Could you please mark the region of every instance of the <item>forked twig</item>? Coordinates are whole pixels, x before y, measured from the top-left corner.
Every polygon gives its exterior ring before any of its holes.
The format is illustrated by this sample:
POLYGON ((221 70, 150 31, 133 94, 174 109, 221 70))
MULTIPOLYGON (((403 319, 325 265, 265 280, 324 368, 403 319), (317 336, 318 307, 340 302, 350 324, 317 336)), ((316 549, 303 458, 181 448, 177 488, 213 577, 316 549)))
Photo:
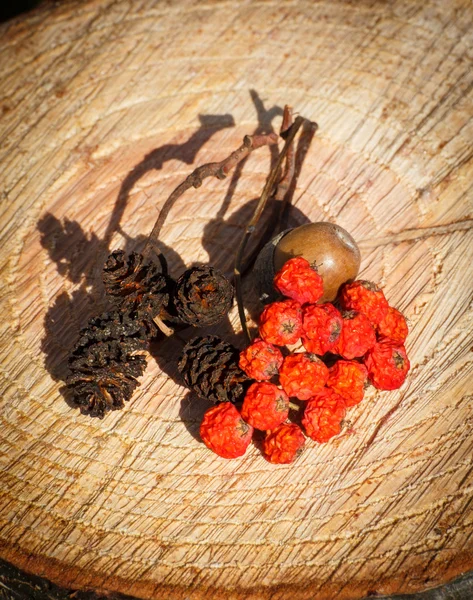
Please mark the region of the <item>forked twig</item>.
MULTIPOLYGON (((298 116, 291 127, 284 134, 285 140, 285 144, 271 173, 265 185, 252 217, 247 226, 236 255, 234 271, 234 277, 235 289, 241 326, 246 339, 247 343, 251 343, 251 339, 246 322, 241 284, 241 269, 244 253, 249 239, 254 231, 268 200, 273 193, 277 184, 283 162, 289 153, 293 151, 292 145, 295 137, 302 124, 307 120, 302 117, 298 116)), ((285 173, 280 182, 285 181, 291 169, 293 173, 292 165, 288 165, 285 173)), ((285 113, 286 118, 291 118, 288 116, 291 110, 286 110, 285 113)), ((291 180, 288 178, 288 187, 291 180)), ((281 194, 284 188, 281 188, 281 194)))
MULTIPOLYGON (((274 207, 263 234, 249 254, 245 257, 245 261, 241 268, 241 276, 243 277, 249 270, 254 263, 263 247, 269 242, 272 237, 281 231, 281 224, 286 206, 290 201, 294 191, 297 178, 310 142, 318 128, 318 124, 309 120, 305 120, 303 126, 305 131, 300 134, 296 152, 295 142, 289 146, 286 158, 285 172, 278 185, 273 197, 274 201, 274 207), (307 139, 303 139, 307 132, 307 139)), ((283 138, 286 131, 292 124, 292 108, 286 105, 280 134, 283 138)))
MULTIPOLYGON (((233 168, 253 151, 263 146, 276 144, 278 141, 278 135, 274 133, 260 135, 248 135, 244 137, 242 145, 223 160, 219 162, 209 163, 202 165, 194 170, 171 194, 165 202, 161 210, 143 251, 143 256, 148 256, 153 249, 154 242, 158 239, 163 225, 173 205, 179 197, 192 187, 197 188, 201 186, 204 179, 208 177, 215 177, 219 179, 224 179, 233 168)), ((158 248, 157 253, 161 254, 158 248)))
MULTIPOLYGON (((281 135, 285 140, 285 144, 279 156, 276 164, 270 173, 252 217, 247 225, 236 256, 234 271, 234 281, 239 315, 243 331, 248 344, 251 340, 245 318, 241 286, 242 262, 245 250, 250 237, 254 231, 268 200, 272 197, 282 205, 293 178, 295 170, 295 162, 294 139, 302 124, 308 121, 299 115, 292 124, 292 109, 287 105, 284 110, 283 120, 281 128, 281 135), (286 160, 284 173, 281 177, 281 170, 286 160)), ((199 188, 207 177, 225 178, 231 170, 254 150, 263 146, 276 144, 279 140, 276 133, 245 136, 241 146, 220 162, 207 163, 195 169, 181 184, 177 186, 165 202, 150 234, 142 254, 146 258, 154 250, 160 259, 162 254, 155 244, 158 239, 162 228, 167 217, 175 202, 190 188, 199 188)), ((160 323, 157 325, 163 330, 160 323)), ((170 334, 170 331, 164 333, 170 334)))

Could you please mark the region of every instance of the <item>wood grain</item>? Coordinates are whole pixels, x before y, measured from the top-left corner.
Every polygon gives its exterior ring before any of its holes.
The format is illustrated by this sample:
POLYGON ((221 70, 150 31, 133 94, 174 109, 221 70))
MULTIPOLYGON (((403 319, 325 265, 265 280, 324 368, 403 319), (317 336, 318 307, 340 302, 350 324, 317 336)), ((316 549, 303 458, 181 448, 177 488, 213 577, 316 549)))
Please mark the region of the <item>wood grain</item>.
MULTIPOLYGON (((0 557, 64 586, 114 591, 143 598, 356 599, 368 594, 418 591, 445 581, 473 567, 472 371, 473 208, 472 204, 473 6, 464 0, 412 2, 194 1, 93 1, 49 5, 0 28, 2 206, 0 263, 1 267, 0 557), (318 446, 313 442, 294 466, 270 466, 254 446, 242 459, 227 462, 210 454, 198 439, 198 421, 206 407, 194 402, 178 381, 176 363, 182 343, 177 338, 154 348, 139 390, 126 409, 98 421, 80 415, 63 394, 67 355, 88 318, 106 308, 99 272, 108 247, 141 248, 167 195, 196 165, 228 155, 248 132, 277 130, 285 102, 321 127, 307 150, 294 193, 290 218, 294 224, 325 219, 347 228, 363 248, 362 275, 381 283, 391 303, 405 312, 412 326, 408 347, 413 369, 401 391, 369 394, 349 415, 350 424, 335 442, 318 446)), ((210 181, 181 199, 170 214, 160 240, 175 274, 198 260, 229 271, 245 221, 265 181, 271 157, 268 149, 252 155, 227 182, 210 181)), ((225 324, 211 329, 241 344, 236 309, 225 324)))

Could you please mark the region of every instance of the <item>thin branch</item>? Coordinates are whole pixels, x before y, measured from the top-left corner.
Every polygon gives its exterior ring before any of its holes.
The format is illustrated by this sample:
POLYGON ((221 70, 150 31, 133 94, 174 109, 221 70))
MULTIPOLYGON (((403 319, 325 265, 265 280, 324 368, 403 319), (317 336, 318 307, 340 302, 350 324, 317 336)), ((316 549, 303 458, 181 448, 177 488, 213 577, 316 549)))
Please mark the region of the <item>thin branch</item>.
MULTIPOLYGON (((243 277, 255 261, 262 248, 266 243, 272 237, 275 226, 279 222, 284 206, 283 200, 291 184, 295 169, 295 162, 294 141, 288 146, 285 165, 285 171, 279 182, 274 195, 274 200, 281 203, 279 210, 275 210, 268 223, 266 229, 261 238, 245 261, 241 266, 240 275, 243 277)), ((283 114, 283 118, 280 130, 280 136, 284 137, 293 123, 293 118, 292 107, 285 105, 283 114)), ((275 209, 278 208, 276 203, 275 209)))
POLYGON ((277 183, 282 165, 297 133, 305 119, 299 115, 285 136, 285 144, 279 156, 276 164, 267 180, 260 198, 253 215, 247 226, 236 255, 234 271, 234 277, 235 289, 241 326, 248 344, 251 343, 251 339, 246 322, 241 285, 241 270, 243 257, 248 241, 255 229, 259 219, 277 183))
MULTIPOLYGON (((318 128, 317 123, 306 120, 303 125, 305 131, 309 131, 309 140, 304 142, 303 138, 305 133, 301 133, 296 151, 294 142, 289 146, 286 159, 285 172, 279 183, 274 196, 274 207, 273 212, 267 223, 265 230, 256 244, 242 266, 241 271, 242 278, 247 273, 254 263, 262 249, 273 236, 281 231, 281 224, 286 206, 290 202, 294 189, 296 177, 297 178, 309 144, 318 128), (301 152, 302 144, 304 145, 304 152, 301 152), (300 162, 296 161, 300 158, 300 162)), ((284 125, 289 122, 289 128, 292 123, 292 108, 286 105, 280 134, 283 138, 287 129, 284 125)))
POLYGON ((190 188, 199 188, 202 184, 203 180, 208 177, 215 177, 218 179, 224 179, 233 168, 250 154, 254 150, 266 145, 276 144, 278 141, 278 136, 274 133, 262 135, 245 136, 242 145, 221 162, 207 163, 197 168, 173 191, 164 204, 143 251, 143 256, 148 256, 153 249, 160 255, 159 249, 153 248, 154 243, 159 237, 163 225, 171 209, 178 198, 190 188))
POLYGON ((283 117, 280 129, 280 136, 284 138, 288 132, 293 123, 293 111, 291 105, 285 105, 283 113, 283 117))
MULTIPOLYGON (((291 196, 288 192, 294 183, 294 179, 296 176, 296 157, 295 144, 291 144, 288 149, 286 164, 286 171, 284 176, 280 181, 274 197, 279 204, 278 210, 275 218, 278 228, 286 205, 291 196)), ((306 120, 304 121, 304 127, 310 130, 310 140, 312 139, 318 128, 318 123, 306 120)), ((298 143, 300 145, 304 133, 302 133, 298 143)), ((292 115, 292 109, 289 107, 286 108, 290 109, 292 115)), ((280 134, 284 137, 284 133, 280 134)), ((301 163, 298 166, 300 169, 301 163)))

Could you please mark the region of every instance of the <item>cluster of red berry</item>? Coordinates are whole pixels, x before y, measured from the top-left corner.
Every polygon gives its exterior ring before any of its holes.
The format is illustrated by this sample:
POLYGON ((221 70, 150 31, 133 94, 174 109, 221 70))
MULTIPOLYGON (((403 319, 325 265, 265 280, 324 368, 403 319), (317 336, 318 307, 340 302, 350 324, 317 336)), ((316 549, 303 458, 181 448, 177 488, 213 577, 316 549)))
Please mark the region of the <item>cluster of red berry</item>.
POLYGON ((302 449, 306 438, 298 424, 287 422, 291 397, 304 402, 302 425, 307 436, 321 444, 339 433, 347 408, 357 405, 363 398, 365 389, 369 382, 380 390, 392 390, 402 386, 410 366, 404 345, 408 331, 406 320, 400 312, 389 305, 382 291, 370 281, 358 280, 344 285, 337 299, 338 308, 331 303, 316 304, 323 297, 323 282, 316 270, 302 256, 287 261, 274 278, 275 287, 286 299, 268 304, 260 315, 259 337, 240 353, 239 367, 254 381, 248 388, 240 411, 228 401, 213 407, 206 412, 200 429, 201 437, 208 447, 222 457, 231 458, 243 455, 252 438, 254 429, 266 431, 262 452, 271 463, 291 463, 302 449), (292 352, 286 347, 301 341, 306 352, 292 352))

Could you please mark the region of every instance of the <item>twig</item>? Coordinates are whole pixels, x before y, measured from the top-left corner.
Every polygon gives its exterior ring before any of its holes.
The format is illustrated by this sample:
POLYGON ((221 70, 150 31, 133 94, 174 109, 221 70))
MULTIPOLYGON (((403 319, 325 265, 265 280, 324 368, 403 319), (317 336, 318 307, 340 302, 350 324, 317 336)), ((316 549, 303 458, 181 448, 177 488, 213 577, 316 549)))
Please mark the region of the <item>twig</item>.
MULTIPOLYGON (((294 140, 288 147, 286 156, 285 171, 277 186, 273 199, 281 204, 279 210, 275 210, 268 223, 265 231, 259 241, 246 259, 245 263, 241 265, 240 274, 243 277, 255 261, 262 248, 272 236, 276 225, 279 221, 285 204, 283 201, 291 184, 295 169, 295 163, 294 140)), ((284 138, 293 123, 292 107, 285 105, 283 114, 283 118, 280 130, 280 136, 284 138)))
MULTIPOLYGON (((303 125, 305 129, 309 130, 309 141, 304 143, 304 153, 300 152, 303 141, 304 132, 302 132, 298 142, 298 147, 296 152, 294 142, 289 146, 286 159, 285 172, 279 183, 274 195, 274 208, 273 213, 269 219, 264 232, 258 242, 254 247, 242 266, 241 271, 242 277, 246 274, 254 263, 261 250, 272 237, 281 231, 281 223, 285 209, 291 198, 294 190, 295 180, 301 167, 308 145, 313 137, 318 128, 317 123, 306 120, 303 125), (296 163, 300 157, 300 162, 296 163)), ((284 137, 286 131, 292 124, 292 108, 286 105, 284 111, 283 121, 281 127, 281 131, 280 135, 284 137)))
MULTIPOLYGON (((192 187, 197 188, 201 186, 204 179, 208 177, 215 177, 219 179, 224 179, 233 167, 234 167, 245 158, 254 150, 266 145, 276 144, 278 141, 278 136, 274 133, 262 135, 245 136, 242 145, 225 159, 220 162, 208 163, 197 168, 173 191, 164 204, 143 251, 143 256, 148 256, 153 249, 154 242, 158 239, 163 225, 172 207, 178 198, 186 191, 192 187)), ((159 250, 156 251, 161 254, 159 250)))
MULTIPOLYGON (((287 154, 285 175, 281 180, 278 185, 274 198, 278 204, 275 205, 276 211, 274 218, 274 226, 279 228, 282 216, 287 203, 291 195, 289 192, 291 187, 294 183, 294 179, 296 176, 296 158, 295 145, 294 143, 289 146, 287 154)), ((319 125, 315 122, 305 120, 304 125, 311 130, 311 139, 317 130, 319 125)), ((303 133, 301 133, 301 137, 299 139, 299 144, 300 144, 303 133)), ((280 136, 285 136, 282 132, 280 136)), ((291 110, 291 117, 292 115, 292 108, 291 110)))
POLYGON ((293 124, 287 132, 285 144, 271 173, 266 183, 253 215, 245 229, 245 231, 236 255, 234 271, 234 281, 240 321, 247 343, 251 343, 251 339, 246 322, 243 301, 241 285, 241 267, 245 249, 251 235, 254 232, 259 219, 276 185, 283 162, 301 125, 306 120, 302 117, 298 116, 293 124))

